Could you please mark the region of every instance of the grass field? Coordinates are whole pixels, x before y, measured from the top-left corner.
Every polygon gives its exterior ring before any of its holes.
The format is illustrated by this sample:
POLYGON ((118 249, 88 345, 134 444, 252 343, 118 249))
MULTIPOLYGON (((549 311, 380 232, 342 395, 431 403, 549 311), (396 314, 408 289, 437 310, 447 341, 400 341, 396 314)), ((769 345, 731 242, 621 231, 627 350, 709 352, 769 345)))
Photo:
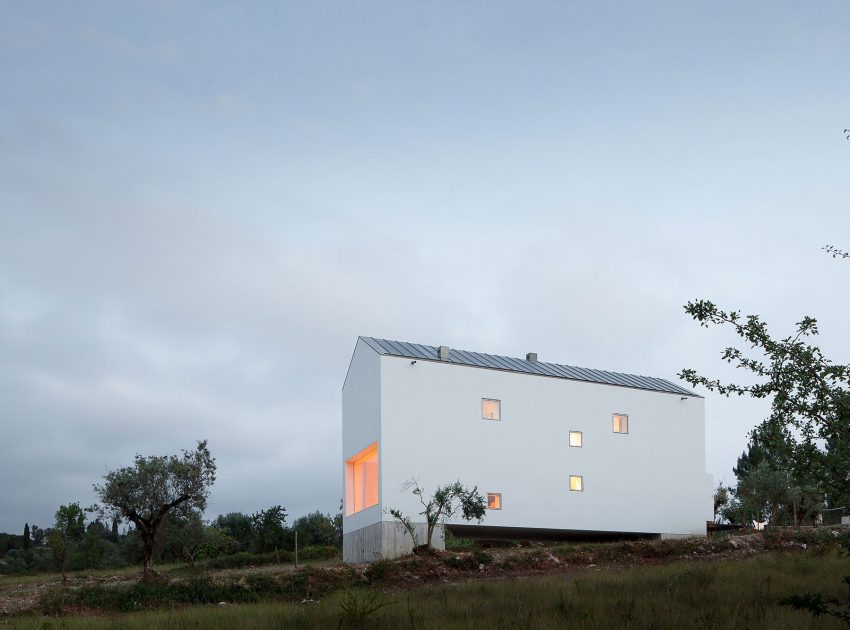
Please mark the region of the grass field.
POLYGON ((831 596, 847 595, 840 578, 850 573, 850 562, 846 555, 800 551, 792 553, 768 553, 747 558, 673 562, 629 567, 582 567, 559 575, 501 579, 483 579, 427 586, 391 592, 362 588, 334 593, 317 602, 292 603, 272 602, 238 605, 205 605, 139 613, 53 617, 29 616, 7 618, 0 626, 46 629, 121 628, 326 628, 349 627, 386 628, 500 628, 836 628, 844 626, 829 618, 816 619, 809 614, 780 605, 782 597, 815 591, 831 596))

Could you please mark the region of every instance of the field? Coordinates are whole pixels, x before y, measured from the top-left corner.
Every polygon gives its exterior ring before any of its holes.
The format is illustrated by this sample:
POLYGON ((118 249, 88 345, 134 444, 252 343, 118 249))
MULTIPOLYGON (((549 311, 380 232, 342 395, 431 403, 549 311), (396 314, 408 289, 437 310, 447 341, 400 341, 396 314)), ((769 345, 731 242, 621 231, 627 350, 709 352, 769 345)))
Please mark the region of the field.
POLYGON ((54 584, 0 582, 2 596, 43 585, 42 592, 69 595, 47 616, 39 607, 0 618, 0 626, 27 628, 334 628, 338 627, 411 628, 843 628, 833 618, 819 617, 781 605, 782 598, 812 592, 846 599, 847 589, 841 578, 850 573, 850 560, 839 545, 823 540, 796 543, 793 535, 766 542, 752 535, 738 540, 562 546, 447 553, 380 563, 376 566, 348 568, 332 564, 296 572, 290 567, 264 567, 255 571, 217 572, 213 580, 206 573, 199 584, 241 589, 243 603, 210 601, 202 605, 186 603, 210 597, 192 590, 200 599, 185 599, 183 590, 161 589, 164 599, 138 612, 126 612, 128 599, 116 596, 130 585, 129 576, 86 576, 79 585, 64 589, 54 584), (88 587, 91 593, 78 598, 88 587))

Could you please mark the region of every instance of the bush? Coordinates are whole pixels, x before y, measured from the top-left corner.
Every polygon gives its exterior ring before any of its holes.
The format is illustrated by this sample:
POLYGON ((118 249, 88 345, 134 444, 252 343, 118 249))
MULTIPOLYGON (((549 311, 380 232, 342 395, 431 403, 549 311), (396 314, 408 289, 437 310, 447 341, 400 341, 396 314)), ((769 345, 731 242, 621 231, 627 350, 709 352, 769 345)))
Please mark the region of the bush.
POLYGON ((298 560, 328 560, 336 558, 340 555, 340 549, 337 547, 329 545, 315 545, 299 549, 298 560))
POLYGON ((473 552, 473 557, 478 564, 483 565, 488 565, 492 563, 494 559, 493 556, 482 550, 477 550, 473 552))
POLYGON ((449 555, 443 557, 443 562, 445 565, 458 570, 473 570, 478 569, 479 564, 475 559, 472 554, 464 554, 462 555, 449 555))
POLYGON ((40 599, 40 608, 46 614, 58 614, 65 605, 105 611, 128 612, 170 604, 202 604, 223 601, 240 603, 255 602, 262 598, 281 594, 286 591, 273 577, 260 575, 251 575, 240 581, 214 582, 209 576, 200 576, 180 581, 140 582, 127 586, 115 586, 107 587, 99 585, 81 587, 75 591, 50 591, 40 599))

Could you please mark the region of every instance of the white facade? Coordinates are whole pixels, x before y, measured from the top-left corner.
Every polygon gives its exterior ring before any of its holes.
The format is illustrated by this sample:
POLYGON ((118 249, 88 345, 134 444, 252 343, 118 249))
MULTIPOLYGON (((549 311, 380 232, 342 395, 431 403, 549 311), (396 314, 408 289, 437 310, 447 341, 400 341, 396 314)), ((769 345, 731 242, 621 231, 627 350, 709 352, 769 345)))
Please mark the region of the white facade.
MULTIPOLYGON (((352 514, 351 491, 347 492, 344 522, 344 559, 353 562, 394 556, 409 551, 411 542, 396 532, 392 517, 383 508, 397 508, 417 521, 421 507, 415 496, 400 489, 405 481, 415 476, 428 494, 437 486, 459 479, 466 485, 477 485, 480 492, 501 494, 501 509, 488 509, 482 527, 489 527, 674 536, 705 534, 706 521, 712 519, 712 480, 705 472, 704 400, 700 396, 643 389, 382 354, 359 337, 343 390, 343 484, 347 460, 373 443, 378 443, 377 504, 352 514), (482 419, 482 399, 500 400, 501 420, 482 419), (628 415, 628 433, 614 433, 614 414, 628 415), (581 432, 582 447, 570 447, 570 431, 581 432), (582 491, 570 490, 570 476, 581 476, 582 491)), ((449 524, 468 524, 455 517, 449 524)))

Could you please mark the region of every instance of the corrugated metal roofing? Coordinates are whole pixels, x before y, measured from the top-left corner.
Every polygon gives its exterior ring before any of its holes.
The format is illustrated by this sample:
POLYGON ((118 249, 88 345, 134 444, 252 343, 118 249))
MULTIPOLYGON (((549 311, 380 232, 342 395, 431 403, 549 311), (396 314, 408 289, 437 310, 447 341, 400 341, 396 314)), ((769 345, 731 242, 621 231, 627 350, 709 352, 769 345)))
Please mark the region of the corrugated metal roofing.
MULTIPOLYGON (((447 363, 567 379, 698 397, 695 393, 664 379, 542 362, 532 362, 517 358, 476 352, 458 350, 451 347, 447 363)), ((439 361, 437 347, 427 345, 368 337, 359 337, 379 354, 393 356, 434 361, 439 361)))

